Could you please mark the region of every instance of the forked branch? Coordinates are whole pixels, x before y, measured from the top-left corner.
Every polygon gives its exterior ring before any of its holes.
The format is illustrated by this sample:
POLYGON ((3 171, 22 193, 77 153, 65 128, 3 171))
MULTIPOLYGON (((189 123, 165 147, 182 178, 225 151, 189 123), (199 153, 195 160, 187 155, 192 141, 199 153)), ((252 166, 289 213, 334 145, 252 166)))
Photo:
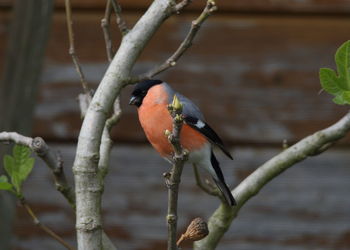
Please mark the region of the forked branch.
MULTIPOLYGON (((131 79, 130 83, 133 83, 141 81, 145 79, 149 79, 158 74, 166 70, 171 67, 175 66, 180 57, 185 53, 187 49, 191 47, 194 39, 197 33, 201 26, 204 22, 213 12, 217 10, 216 2, 212 0, 208 0, 205 7, 200 15, 192 22, 191 27, 188 33, 183 41, 178 48, 165 62, 158 66, 153 69, 147 73, 131 79)), ((181 9, 188 5, 192 1, 183 1, 174 7, 181 9)))
POLYGON ((0 132, 0 142, 13 142, 17 144, 24 145, 28 147, 42 159, 51 170, 53 174, 56 188, 67 200, 73 209, 75 209, 75 194, 73 188, 68 184, 63 168, 61 157, 58 153, 52 150, 45 142, 41 137, 37 137, 33 138, 24 136, 19 134, 15 132, 0 132))

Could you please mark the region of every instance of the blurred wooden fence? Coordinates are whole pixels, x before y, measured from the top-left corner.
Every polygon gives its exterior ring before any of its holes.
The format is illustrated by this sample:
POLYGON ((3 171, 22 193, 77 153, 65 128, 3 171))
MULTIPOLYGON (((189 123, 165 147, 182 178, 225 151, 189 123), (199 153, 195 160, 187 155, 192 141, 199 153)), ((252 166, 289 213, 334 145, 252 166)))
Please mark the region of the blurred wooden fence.
MULTIPOLYGON (((222 163, 230 184, 236 183, 269 157, 278 152, 283 140, 287 139, 290 143, 333 123, 347 111, 347 107, 336 106, 329 95, 321 91, 317 73, 320 67, 335 67, 333 56, 337 48, 350 37, 350 0, 216 0, 220 10, 207 21, 200 31, 193 45, 175 67, 159 76, 185 95, 194 100, 202 110, 208 121, 219 133, 227 144, 250 147, 237 149, 234 170, 230 162, 222 163), (260 145, 275 147, 261 150, 260 145)), ((346 152, 337 149, 318 160, 308 161, 272 183, 248 205, 227 235, 219 249, 226 250, 264 249, 323 250, 350 249, 349 161, 346 152)), ((122 249, 164 249, 165 228, 163 219, 165 191, 161 182, 162 165, 167 165, 149 149, 142 147, 119 147, 113 155, 114 166, 107 180, 105 211, 107 231, 120 245, 122 249), (145 165, 149 170, 140 169, 139 165, 145 165)), ((34 134, 53 142, 71 143, 76 141, 81 123, 76 97, 82 90, 69 55, 63 0, 57 0, 52 31, 48 48, 36 113, 34 134)), ((105 48, 100 23, 104 13, 105 0, 72 0, 76 47, 89 84, 97 86, 107 67, 105 48)), ((135 74, 142 73, 167 59, 179 45, 189 30, 191 22, 199 13, 205 1, 195 0, 184 13, 169 19, 151 41, 135 67, 135 74)), ((45 221, 55 227, 65 237, 73 239, 73 216, 63 201, 45 192, 51 187, 48 171, 36 170, 32 178, 38 185, 28 186, 28 195, 45 221)), ((207 217, 217 204, 215 200, 205 195, 195 187, 192 176, 184 178, 183 215, 180 225, 183 229, 189 218, 200 215, 207 217), (189 202, 199 197, 198 203, 188 206, 189 202)), ((143 143, 145 139, 138 122, 135 109, 127 105, 131 86, 122 95, 123 119, 113 131, 113 138, 118 142, 143 143)), ((20 239, 16 244, 16 249, 61 249, 40 232, 36 231, 20 210, 20 219, 16 226, 16 235, 20 239)), ((11 19, 11 0, 0 0, 0 73, 2 68, 11 19)), ((127 23, 132 26, 151 2, 147 0, 121 0, 127 23)), ((57 146, 63 153, 67 169, 72 162, 74 147, 68 144, 57 146)), ((118 47, 120 36, 113 24, 114 47, 118 47)), ((341 142, 347 146, 350 141, 349 137, 341 142)))
MULTIPOLYGON (((346 108, 338 107, 331 102, 331 97, 325 93, 319 94, 320 88, 318 73, 320 67, 334 67, 333 56, 338 46, 349 38, 350 18, 346 16, 350 9, 350 1, 310 1, 281 1, 277 0, 249 1, 218 0, 219 11, 204 25, 195 41, 193 46, 174 68, 159 76, 185 95, 190 97, 201 107, 209 122, 220 133, 227 143, 234 144, 259 143, 266 144, 280 144, 283 139, 295 141, 334 122, 345 112, 346 108)), ((36 114, 35 134, 56 141, 69 141, 76 140, 81 123, 76 97, 81 91, 80 84, 68 53, 68 45, 63 0, 59 0, 54 18, 54 24, 48 49, 36 114)), ((107 66, 105 48, 100 23, 104 9, 104 0, 73 0, 74 12, 74 24, 77 52, 90 85, 96 88, 107 66)), ((185 36, 191 23, 205 2, 196 0, 186 13, 170 18, 152 40, 135 67, 135 74, 143 72, 164 61, 177 47, 185 36)), ((125 142, 144 142, 145 138, 137 121, 135 109, 126 105, 131 87, 123 94, 123 103, 124 116, 121 122, 113 132, 114 137, 125 142)), ((4 54, 10 19, 10 0, 0 0, 0 57, 4 54)), ((142 0, 136 1, 121 1, 129 25, 133 24, 151 1, 142 0)), ((118 46, 120 36, 113 25, 114 45, 118 46)))

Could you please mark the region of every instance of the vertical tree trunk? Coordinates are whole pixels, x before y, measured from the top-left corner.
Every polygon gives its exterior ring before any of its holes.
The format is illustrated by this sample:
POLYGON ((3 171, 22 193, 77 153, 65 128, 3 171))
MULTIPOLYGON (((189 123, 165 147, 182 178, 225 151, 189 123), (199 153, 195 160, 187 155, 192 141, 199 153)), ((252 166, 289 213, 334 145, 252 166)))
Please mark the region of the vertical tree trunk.
MULTIPOLYGON (((42 64, 47 41, 52 14, 53 6, 53 0, 17 0, 14 4, 12 21, 4 72, 2 81, 0 83, 0 131, 15 131, 25 135, 30 135, 32 128, 32 118, 36 101, 36 97, 42 64)), ((2 250, 10 249, 10 244, 13 218, 15 214, 15 203, 11 196, 3 192, 0 195, 0 216, 1 220, 0 227, 0 245, 2 250)), ((5 151, 4 147, 0 147, 0 154, 1 162, 5 151)))

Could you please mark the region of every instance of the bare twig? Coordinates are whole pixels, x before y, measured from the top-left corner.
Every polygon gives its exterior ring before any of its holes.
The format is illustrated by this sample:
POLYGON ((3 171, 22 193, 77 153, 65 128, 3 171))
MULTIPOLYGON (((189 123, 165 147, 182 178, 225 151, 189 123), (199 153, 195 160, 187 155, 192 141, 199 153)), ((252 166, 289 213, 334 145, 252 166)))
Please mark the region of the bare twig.
POLYGON ((183 123, 182 110, 182 105, 179 101, 175 94, 174 99, 172 104, 168 106, 169 111, 173 120, 173 127, 172 132, 166 130, 165 133, 174 150, 173 160, 173 164, 171 172, 167 177, 166 181, 168 189, 168 211, 167 215, 168 231, 168 250, 176 250, 177 248, 176 242, 177 228, 177 208, 178 198, 179 184, 180 184, 183 167, 188 157, 187 151, 182 148, 180 141, 180 134, 183 123))
POLYGON ((29 205, 23 197, 21 197, 20 200, 21 203, 33 220, 34 224, 38 226, 40 228, 57 241, 69 250, 75 250, 75 248, 71 246, 63 239, 49 228, 40 222, 40 221, 33 211, 29 205))
POLYGON ((73 25, 71 9, 71 5, 70 0, 65 0, 66 16, 67 25, 69 41, 69 53, 71 56, 77 72, 80 78, 82 85, 85 94, 90 95, 91 94, 88 87, 84 74, 80 65, 79 60, 77 56, 75 51, 74 40, 74 34, 72 25, 73 25))
POLYGON ((32 138, 21 135, 15 132, 0 132, 0 141, 5 142, 12 142, 30 147, 46 164, 52 171, 56 188, 67 200, 71 206, 75 209, 75 195, 72 187, 68 183, 63 169, 61 157, 58 153, 54 152, 45 142, 42 138, 38 137, 32 138))
MULTIPOLYGON (((0 132, 0 142, 7 143, 12 142, 30 147, 46 164, 52 171, 54 178, 56 188, 66 199, 74 210, 76 206, 75 201, 75 194, 73 189, 68 183, 65 176, 63 169, 63 162, 59 153, 55 153, 52 149, 50 149, 43 139, 39 137, 34 138, 27 137, 19 134, 15 132, 0 132)), ((116 248, 111 242, 104 232, 102 232, 103 246, 105 250, 116 250, 116 248)))
POLYGON ((179 14, 181 10, 182 10, 192 2, 192 0, 182 0, 182 1, 175 5, 174 10, 175 13, 178 14, 179 14))
POLYGON ((107 57, 109 62, 111 61, 114 53, 113 52, 111 37, 110 30, 110 19, 112 11, 112 9, 111 0, 107 0, 104 18, 101 21, 101 27, 103 31, 106 48, 107 57))
MULTIPOLYGON (((198 31, 203 23, 213 12, 217 10, 217 7, 214 0, 208 0, 206 6, 202 12, 196 20, 192 21, 191 27, 189 32, 183 41, 175 52, 162 64, 156 67, 147 73, 130 79, 130 84, 151 78, 156 75, 166 70, 171 67, 175 66, 180 57, 186 52, 186 50, 192 46, 193 39, 194 39, 198 31)), ((184 4, 188 2, 190 1, 183 1, 178 4, 184 4)))
POLYGON ((112 127, 118 123, 122 114, 120 99, 120 94, 116 99, 114 103, 113 110, 113 114, 106 122, 106 126, 109 131, 113 128, 112 127))
POLYGON ((115 124, 117 124, 120 119, 122 112, 120 104, 120 96, 118 96, 114 104, 114 109, 113 114, 106 122, 104 130, 102 135, 102 139, 100 147, 100 158, 98 167, 101 175, 103 177, 105 177, 108 172, 108 168, 110 155, 111 148, 113 144, 110 133, 112 128, 115 124))
MULTIPOLYGON (((110 152, 113 142, 110 133, 113 126, 118 123, 122 113, 120 103, 120 94, 116 99, 114 103, 113 113, 111 117, 108 119, 106 121, 102 136, 100 148, 100 153, 99 168, 101 176, 105 177, 108 171, 109 160, 110 156, 110 152)), ((103 18, 101 22, 104 33, 104 36, 106 45, 108 61, 111 62, 113 55, 113 51, 112 51, 110 34, 109 27, 111 11, 112 0, 107 1, 104 20, 103 18)))
POLYGON ((116 0, 111 0, 113 8, 115 12, 116 18, 116 22, 123 37, 124 36, 129 32, 129 30, 126 23, 121 14, 122 10, 120 5, 118 1, 116 0))
POLYGON ((330 127, 319 131, 307 137, 290 147, 284 150, 279 154, 268 161, 261 166, 245 179, 232 191, 233 195, 237 201, 237 206, 233 207, 229 207, 222 203, 219 207, 213 214, 209 220, 209 228, 210 234, 204 239, 195 243, 193 248, 197 250, 204 249, 214 249, 224 234, 228 229, 241 208, 246 202, 257 194, 267 183, 287 169, 297 163, 302 161, 307 158, 327 149, 337 141, 344 137, 350 130, 350 111, 344 117, 330 127))

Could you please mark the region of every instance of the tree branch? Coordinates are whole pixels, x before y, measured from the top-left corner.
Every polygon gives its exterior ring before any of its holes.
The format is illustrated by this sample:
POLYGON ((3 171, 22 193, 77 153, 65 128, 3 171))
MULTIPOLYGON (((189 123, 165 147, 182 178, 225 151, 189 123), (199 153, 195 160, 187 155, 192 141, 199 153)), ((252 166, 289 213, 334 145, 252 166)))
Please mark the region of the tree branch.
POLYGON ((124 36, 129 32, 129 30, 126 23, 121 14, 122 10, 120 5, 118 1, 116 0, 111 0, 112 5, 114 9, 116 17, 116 22, 123 37, 124 36))
MULTIPOLYGON (((162 64, 156 67, 147 73, 131 79, 131 83, 139 82, 140 81, 151 78, 156 75, 166 70, 171 67, 175 66, 180 57, 186 52, 186 50, 192 46, 192 42, 201 26, 204 22, 213 12, 217 10, 216 2, 212 0, 207 0, 206 5, 199 17, 192 22, 191 27, 189 32, 183 41, 175 52, 162 64)), ((175 9, 181 9, 188 5, 191 1, 185 0, 176 5, 175 9)))
POLYGON ((3 142, 15 142, 13 143, 24 145, 32 149, 32 151, 38 155, 46 164, 52 171, 56 188, 67 200, 73 209, 75 209, 75 195, 73 190, 68 183, 63 169, 62 162, 60 155, 53 151, 45 142, 42 138, 38 137, 32 138, 21 135, 15 132, 0 132, 0 141, 3 142))
POLYGON ((104 18, 101 21, 101 27, 103 31, 105 43, 106 45, 106 50, 108 61, 111 61, 113 57, 113 51, 111 38, 110 31, 109 26, 110 28, 110 19, 112 11, 111 10, 111 0, 107 0, 104 18))
POLYGON ((177 4, 176 5, 174 8, 174 12, 177 14, 179 14, 181 10, 182 10, 189 5, 192 1, 193 0, 183 0, 177 4))
MULTIPOLYGON (((0 142, 7 143, 12 142, 30 147, 46 164, 52 171, 56 188, 66 199, 69 203, 75 212, 76 203, 75 205, 75 194, 73 189, 68 183, 63 170, 63 163, 60 155, 49 148, 43 139, 39 137, 34 138, 27 137, 19 134, 15 132, 0 132, 0 142)), ((107 235, 102 231, 102 242, 104 250, 115 250, 116 248, 111 242, 107 235)))
POLYGON ((57 241, 69 250, 75 250, 75 248, 71 246, 58 235, 49 228, 43 224, 42 224, 33 211, 29 205, 23 197, 19 199, 22 205, 26 210, 33 220, 34 224, 38 226, 40 228, 57 241))
POLYGON ((71 5, 70 0, 65 0, 66 17, 69 42, 70 47, 69 48, 69 54, 71 55, 72 59, 81 81, 83 89, 86 95, 90 95, 90 92, 84 74, 80 65, 79 60, 77 56, 75 51, 74 38, 74 34, 72 25, 73 25, 71 9, 71 5))
POLYGON ((102 185, 98 165, 100 153, 99 154, 102 134, 104 130, 106 120, 110 112, 115 99, 119 95, 121 90, 128 82, 131 70, 136 60, 151 37, 166 18, 171 15, 174 4, 174 0, 155 0, 146 12, 129 32, 122 39, 119 49, 110 64, 92 99, 84 119, 80 132, 73 169, 75 179, 76 191, 77 219, 76 226, 77 230, 78 250, 90 250, 101 249, 101 201, 102 185))
POLYGON ((113 114, 106 122, 103 132, 101 141, 100 152, 100 157, 98 166, 100 173, 103 179, 107 174, 108 172, 109 161, 110 157, 110 152, 113 145, 113 141, 112 141, 110 133, 113 126, 118 123, 122 114, 122 112, 120 104, 120 96, 118 96, 114 104, 114 109, 113 114))
POLYGON ((182 148, 180 141, 180 134, 183 123, 182 110, 182 105, 175 94, 174 99, 172 104, 168 106, 168 109, 173 121, 173 127, 172 132, 166 130, 165 133, 174 150, 173 160, 173 164, 170 175, 166 175, 166 181, 168 189, 168 210, 167 214, 168 232, 168 250, 177 250, 177 243, 176 239, 177 231, 177 208, 178 200, 179 184, 180 184, 183 167, 188 157, 187 151, 182 148))
POLYGON ((330 145, 344 137, 350 131, 350 111, 341 119, 338 122, 327 128, 319 131, 305 138, 282 152, 265 163, 257 169, 237 186, 232 192, 237 202, 237 206, 233 207, 232 208, 222 203, 209 219, 209 235, 202 240, 195 243, 193 248, 199 250, 210 250, 215 248, 222 237, 229 227, 243 205, 260 191, 267 183, 293 165, 313 155, 321 150, 325 150, 325 145, 329 146, 330 145))

